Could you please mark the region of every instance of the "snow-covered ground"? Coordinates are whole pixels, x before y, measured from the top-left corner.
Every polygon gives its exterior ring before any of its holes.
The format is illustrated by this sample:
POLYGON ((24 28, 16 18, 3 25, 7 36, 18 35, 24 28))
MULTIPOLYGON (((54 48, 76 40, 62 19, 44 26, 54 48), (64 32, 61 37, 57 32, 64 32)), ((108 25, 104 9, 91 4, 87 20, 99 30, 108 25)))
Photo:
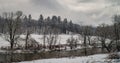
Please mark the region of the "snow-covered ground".
POLYGON ((60 58, 56 59, 58 58, 47 59, 43 59, 30 61, 18 62, 21 63, 107 63, 111 61, 113 63, 120 63, 120 60, 114 60, 116 59, 113 60, 107 59, 108 54, 95 54, 97 55, 86 56, 80 57, 66 58, 60 58))
MULTIPOLYGON (((60 35, 58 35, 56 44, 66 44, 67 40, 72 37, 70 36, 72 35, 68 35, 62 34, 60 35)), ((43 40, 43 35, 31 34, 31 38, 35 39, 39 44, 43 44, 44 38, 43 40)), ((76 34, 77 35, 73 35, 73 38, 78 39, 79 39, 80 36, 76 34)), ((81 41, 80 39, 78 43, 79 43, 80 45, 81 41)), ((22 35, 23 39, 25 35, 22 35)), ((46 35, 46 37, 49 37, 49 35, 46 35)), ((46 44, 48 44, 47 41, 46 39, 46 44)), ((81 39, 83 39, 82 36, 81 39)))
MULTIPOLYGON (((57 41, 56 44, 66 44, 68 39, 71 38, 71 35, 66 35, 62 34, 64 35, 58 35, 57 41)), ((43 39, 44 41, 43 36, 43 35, 32 34, 30 35, 32 39, 33 39, 40 44, 43 44, 43 39)), ((10 46, 8 45, 10 45, 8 41, 6 41, 4 37, 2 36, 4 35, 0 35, 0 47, 10 46)), ((25 41, 24 38, 25 40, 25 35, 20 35, 20 38, 23 38, 21 39, 19 39, 18 44, 23 45, 25 45, 25 41)), ((78 39, 80 37, 77 35, 73 35, 74 38, 78 39)), ((80 39, 78 43, 81 44, 82 41, 80 39)), ((46 40, 46 46, 48 44, 46 40)), ((47 36, 48 38, 48 35, 47 36)), ((81 37, 81 39, 82 39, 82 38, 81 37)))
POLYGON ((7 41, 1 36, 0 37, 0 47, 5 47, 10 45, 11 44, 7 41))
MULTIPOLYGON (((62 35, 58 35, 56 44, 66 44, 68 39, 69 39, 71 38, 71 35, 60 34, 62 35)), ((39 43, 37 44, 43 44, 44 43, 43 40, 44 42, 43 35, 33 34, 31 34, 30 37, 31 38, 35 40, 37 42, 39 43)), ((4 34, 0 35, 0 47, 5 47, 10 45, 8 41, 7 42, 3 36, 3 35, 4 34)), ((73 34, 73 38, 78 39, 78 44, 82 44, 84 39, 81 35, 77 34, 75 34, 74 36, 73 34)), ((26 36, 24 35, 20 35, 20 38, 22 39, 19 39, 18 44, 24 46, 25 44, 25 38, 26 36)), ((102 42, 98 41, 98 40, 96 36, 92 36, 91 38, 91 42, 98 43, 100 44, 102 42)), ((108 40, 107 38, 107 42, 110 42, 109 38, 108 40)), ((46 41, 46 46, 48 43, 46 39, 46 41)), ((49 35, 45 35, 48 37, 49 37, 49 35)), ((87 42, 88 42, 88 41, 87 40, 87 42)))

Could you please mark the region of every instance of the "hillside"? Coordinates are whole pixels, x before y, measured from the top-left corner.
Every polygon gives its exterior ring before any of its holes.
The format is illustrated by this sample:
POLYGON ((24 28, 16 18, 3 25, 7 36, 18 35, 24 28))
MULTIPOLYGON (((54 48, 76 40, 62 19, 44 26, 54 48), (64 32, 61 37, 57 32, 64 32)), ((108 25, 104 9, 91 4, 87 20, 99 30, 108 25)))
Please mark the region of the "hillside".
MULTIPOLYGON (((73 35, 61 34, 56 36, 54 35, 52 36, 56 37, 57 41, 56 40, 55 44, 52 45, 64 45, 68 44, 67 41, 69 38, 70 40, 72 36, 72 38, 77 40, 77 44, 82 45, 78 48, 81 48, 83 43, 84 43, 84 39, 81 35, 77 34, 73 35)), ((45 35, 47 37, 44 39, 44 35, 33 34, 31 34, 29 38, 30 39, 34 40, 35 41, 31 41, 34 43, 38 43, 40 45, 44 45, 44 41, 45 39, 45 45, 48 46, 49 46, 48 39, 49 37, 50 39, 50 35, 45 35)), ((1 36, 0 34, 0 47, 5 47, 10 46, 8 40, 7 42, 3 33, 1 36)), ((24 48, 25 44, 25 41, 26 35, 20 35, 20 37, 17 41, 17 43, 19 46, 23 46, 24 48)), ((98 44, 98 46, 102 46, 100 45, 101 43, 96 36, 91 36, 91 39, 90 37, 91 44, 94 43, 98 44)), ((108 39, 107 38, 106 43, 109 43, 111 41, 108 39)), ((88 43, 89 43, 88 39, 87 42, 88 43)), ((29 43, 31 43, 31 42, 30 40, 29 43)))

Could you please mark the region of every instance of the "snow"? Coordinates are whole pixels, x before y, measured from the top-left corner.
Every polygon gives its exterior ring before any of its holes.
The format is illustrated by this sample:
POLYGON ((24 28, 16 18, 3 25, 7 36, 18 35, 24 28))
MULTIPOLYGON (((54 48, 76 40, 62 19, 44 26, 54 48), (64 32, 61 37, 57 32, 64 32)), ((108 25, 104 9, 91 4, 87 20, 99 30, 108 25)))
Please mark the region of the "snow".
MULTIPOLYGON (((58 35, 58 39, 57 40, 56 45, 60 44, 64 44, 62 45, 66 44, 68 39, 71 38, 71 35, 61 34, 62 35, 58 35)), ((37 43, 43 45, 44 44, 43 39, 44 41, 43 36, 44 35, 32 34, 31 33, 30 38, 31 38, 35 40, 37 42, 39 42, 37 43)), ((10 46, 10 43, 9 42, 5 40, 5 38, 4 34, 1 34, 0 37, 0 49, 2 47, 6 47, 10 46)), ((24 34, 20 35, 20 37, 17 42, 19 45, 20 46, 24 46, 25 45, 25 41, 26 35, 22 35, 24 34)), ((78 44, 82 44, 82 42, 83 38, 79 35, 77 34, 72 36, 74 37, 72 38, 78 39, 78 44), (80 38, 80 39, 79 40, 79 38, 80 38)), ((48 45, 47 39, 45 44, 48 45)), ((45 35, 48 37, 49 37, 49 35, 45 35)), ((82 47, 77 47, 80 48, 82 47)))
POLYGON ((80 57, 66 58, 60 58, 56 59, 58 58, 46 59, 42 59, 30 61, 18 62, 21 63, 98 63, 105 62, 106 58, 108 54, 95 54, 97 55, 86 56, 80 57))
MULTIPOLYGON (((62 45, 66 44, 68 39, 71 38, 71 35, 61 34, 59 36, 58 34, 58 38, 56 44, 56 45, 60 44, 64 44, 62 45)), ((43 35, 33 34, 32 35, 31 33, 30 38, 34 39, 36 42, 39 42, 37 43, 43 45, 44 44, 43 40, 44 42, 43 35)), ((9 42, 5 40, 6 39, 2 37, 3 35, 4 34, 0 35, 0 47, 4 47, 9 46, 9 42)), ((78 39, 78 44, 82 44, 84 40, 85 39, 81 36, 82 35, 77 34, 73 35, 73 38, 78 39)), ((20 35, 20 38, 17 43, 21 46, 24 46, 25 44, 25 40, 26 36, 24 35, 20 35)), ((98 44, 102 43, 100 41, 99 42, 96 36, 91 36, 91 44, 93 42, 98 44)), ((111 41, 109 39, 108 38, 106 41, 107 43, 111 41)), ((48 45, 47 39, 45 44, 48 45)), ((46 37, 49 37, 49 35, 46 35, 46 37)), ((79 48, 81 48, 80 46, 79 48)), ((87 40, 87 42, 88 42, 88 41, 87 40)))
MULTIPOLYGON (((68 39, 71 38, 71 35, 60 34, 62 35, 58 35, 58 36, 56 44, 66 44, 68 39)), ((43 40, 43 35, 32 34, 30 35, 32 39, 33 38, 35 41, 36 39, 36 42, 40 43, 38 44, 43 44, 44 42, 43 43, 44 38, 43 40)), ((79 39, 79 36, 77 34, 72 36, 75 37, 73 38, 79 39)), ((25 39, 25 35, 21 35, 20 37, 24 39, 25 39)), ((80 39, 78 43, 81 44, 82 42, 80 39)), ((50 35, 45 35, 48 37, 50 35)), ((46 46, 48 44, 46 41, 46 46)))
POLYGON ((5 47, 10 45, 8 41, 6 41, 1 35, 0 38, 0 47, 5 47))
MULTIPOLYGON (((58 37, 57 41, 58 39, 57 43, 58 45, 60 41, 60 44, 66 44, 67 40, 68 39, 72 36, 71 35, 58 35, 58 37)), ((43 42, 43 35, 38 35, 32 34, 31 37, 33 38, 38 42, 42 44, 43 42)), ((76 35, 73 36, 74 38, 78 38, 78 36, 76 35)), ((47 36, 48 36, 48 35, 47 34, 47 36)))

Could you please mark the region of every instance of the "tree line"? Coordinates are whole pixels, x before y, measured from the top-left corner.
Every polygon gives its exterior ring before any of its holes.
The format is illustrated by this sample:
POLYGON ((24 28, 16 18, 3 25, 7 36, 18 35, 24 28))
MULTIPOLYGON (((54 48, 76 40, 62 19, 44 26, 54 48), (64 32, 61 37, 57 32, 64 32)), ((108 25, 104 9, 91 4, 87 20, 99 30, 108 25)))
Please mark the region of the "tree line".
MULTIPOLYGON (((113 20, 113 25, 101 24, 100 25, 96 27, 90 26, 83 26, 78 24, 74 24, 71 19, 70 21, 66 18, 62 20, 60 16, 52 16, 52 18, 49 17, 49 16, 46 18, 45 19, 43 15, 40 15, 39 19, 38 20, 32 19, 32 16, 30 15, 27 16, 22 13, 24 12, 18 11, 14 13, 12 12, 8 12, 2 13, 4 14, 0 16, 0 33, 6 34, 7 39, 5 40, 8 40, 10 42, 11 48, 12 50, 14 43, 15 45, 15 40, 17 40, 18 39, 20 34, 26 34, 26 45, 28 41, 27 40, 30 34, 32 33, 43 34, 45 39, 47 34, 77 34, 83 35, 81 36, 84 38, 84 42, 83 44, 85 47, 85 53, 87 54, 86 50, 87 44, 92 45, 94 44, 92 43, 91 42, 92 36, 96 36, 98 37, 97 39, 101 42, 102 50, 104 51, 105 48, 108 52, 115 51, 120 51, 120 15, 114 15, 113 20), (108 43, 106 43, 108 38, 109 40, 110 38, 110 42, 108 43)), ((72 44, 76 44, 77 41, 78 40, 69 39, 68 42, 72 50, 72 44), (76 43, 73 43, 74 42, 76 43)), ((50 42, 51 44, 51 41, 47 41, 50 42)), ((75 45, 75 46, 76 47, 78 45, 75 45)))
MULTIPOLYGON (((36 33, 40 34, 47 33, 45 34, 52 33, 67 34, 71 33, 69 32, 77 33, 81 30, 78 29, 80 29, 80 25, 78 24, 74 24, 71 19, 70 21, 66 18, 62 20, 61 17, 62 16, 52 16, 50 19, 49 15, 47 18, 43 18, 45 17, 41 14, 38 20, 32 19, 31 13, 30 15, 26 16, 27 15, 22 15, 21 22, 18 24, 22 25, 20 26, 22 30, 19 32, 23 33, 27 32, 26 31, 30 29, 31 31, 32 29, 31 33, 36 33), (45 32, 44 33, 45 30, 50 30, 45 32), (57 30, 55 31, 52 30, 57 30)), ((0 16, 0 33, 6 33, 7 31, 6 20, 7 22, 6 18, 9 18, 4 16, 5 15, 5 13, 3 13, 4 15, 0 16)), ((18 12, 22 14, 22 12, 20 11, 18 12)), ((6 13, 6 14, 10 14, 11 13, 6 13)))

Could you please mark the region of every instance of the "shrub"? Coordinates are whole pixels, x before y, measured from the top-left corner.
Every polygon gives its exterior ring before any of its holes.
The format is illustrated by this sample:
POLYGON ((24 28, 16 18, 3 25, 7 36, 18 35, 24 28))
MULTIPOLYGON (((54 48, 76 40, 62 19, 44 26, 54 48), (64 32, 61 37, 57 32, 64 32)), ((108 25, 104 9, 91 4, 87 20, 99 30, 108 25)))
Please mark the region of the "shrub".
POLYGON ((108 59, 120 59, 120 55, 116 53, 112 53, 108 55, 108 59))

